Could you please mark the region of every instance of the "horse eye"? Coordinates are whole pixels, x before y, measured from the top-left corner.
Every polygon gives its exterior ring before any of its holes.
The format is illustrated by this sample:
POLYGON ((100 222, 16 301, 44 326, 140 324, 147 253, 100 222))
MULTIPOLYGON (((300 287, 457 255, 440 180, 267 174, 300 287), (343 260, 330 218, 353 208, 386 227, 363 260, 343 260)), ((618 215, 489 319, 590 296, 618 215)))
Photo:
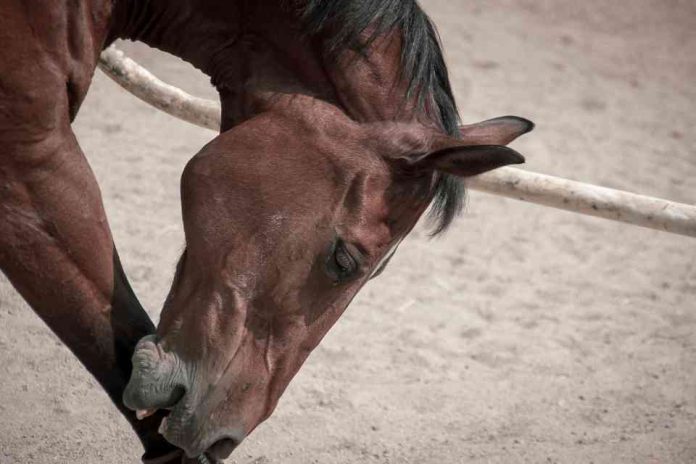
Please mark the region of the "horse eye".
POLYGON ((327 264, 327 271, 330 277, 337 283, 345 281, 355 276, 360 269, 359 258, 359 252, 353 247, 347 244, 343 240, 338 239, 335 244, 331 255, 327 264))

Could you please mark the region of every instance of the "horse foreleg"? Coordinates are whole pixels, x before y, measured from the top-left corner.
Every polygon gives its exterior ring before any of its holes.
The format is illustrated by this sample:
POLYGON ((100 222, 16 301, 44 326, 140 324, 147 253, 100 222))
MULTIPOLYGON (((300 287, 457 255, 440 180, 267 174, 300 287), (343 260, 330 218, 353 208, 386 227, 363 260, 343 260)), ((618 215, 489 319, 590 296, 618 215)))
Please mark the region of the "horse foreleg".
POLYGON ((98 185, 68 124, 61 130, 54 130, 45 137, 9 137, 6 132, 0 136, 0 268, 36 312, 71 350, 105 389, 114 403, 132 425, 146 449, 146 457, 162 456, 174 450, 157 432, 161 417, 155 416, 138 422, 134 414, 123 406, 121 397, 131 372, 130 359, 135 345, 141 337, 154 332, 154 326, 130 288, 116 252, 106 218, 98 185))

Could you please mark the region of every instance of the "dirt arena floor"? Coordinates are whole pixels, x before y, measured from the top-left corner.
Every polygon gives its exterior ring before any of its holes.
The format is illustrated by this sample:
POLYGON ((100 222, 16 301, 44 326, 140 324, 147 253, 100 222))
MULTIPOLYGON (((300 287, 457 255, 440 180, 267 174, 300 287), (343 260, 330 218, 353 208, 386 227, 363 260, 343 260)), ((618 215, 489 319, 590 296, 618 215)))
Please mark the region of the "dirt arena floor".
MULTIPOLYGON (((475 193, 470 195, 465 213, 446 236, 431 241, 422 226, 407 240, 385 274, 368 285, 297 376, 271 419, 257 429, 228 461, 241 464, 376 463, 607 463, 696 463, 696 241, 475 193)), ((441 32, 463 120, 469 122, 511 113, 535 119, 539 129, 514 145, 528 157, 527 169, 695 204, 696 200, 696 3, 692 0, 487 0, 424 0, 441 32)), ((142 104, 99 73, 74 127, 99 179, 119 250, 136 292, 156 320, 183 242, 178 201, 178 181, 183 165, 213 134, 174 119, 142 104)), ((0 463, 137 463, 141 452, 138 442, 99 387, 18 296, 4 278, 0 276, 0 463)), ((142 46, 126 45, 127 51, 160 76, 201 96, 214 96, 205 78, 183 63, 142 46)))

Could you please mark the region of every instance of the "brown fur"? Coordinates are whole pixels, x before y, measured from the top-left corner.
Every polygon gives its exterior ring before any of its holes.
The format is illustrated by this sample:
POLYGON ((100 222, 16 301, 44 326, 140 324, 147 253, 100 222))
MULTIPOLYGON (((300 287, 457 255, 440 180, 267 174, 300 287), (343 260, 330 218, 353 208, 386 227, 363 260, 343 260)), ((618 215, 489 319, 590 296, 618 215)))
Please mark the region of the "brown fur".
POLYGON ((133 408, 165 408, 173 410, 161 428, 166 438, 192 458, 204 453, 222 459, 272 411, 287 384, 383 258, 411 230, 432 199, 436 172, 467 176, 524 160, 503 145, 532 128, 524 119, 504 118, 462 128, 463 141, 443 134, 436 112, 419 110, 402 79, 398 30, 382 34, 362 54, 347 50, 329 60, 303 36, 299 18, 281 1, 157 0, 77 1, 0 0, 0 192, 0 266, 28 302, 99 380, 136 429, 147 451, 146 458, 164 462, 177 462, 182 456, 156 433, 161 413, 140 423, 119 401, 132 370, 128 360, 138 340, 155 329, 131 290, 118 261, 95 180, 69 126, 86 93, 100 50, 116 37, 137 39, 182 57, 210 75, 222 98, 222 133, 191 160, 181 179, 186 247, 154 340, 138 346, 134 379, 149 380, 138 359, 152 369, 164 369, 165 357, 182 366, 175 383, 158 385, 159 390, 183 388, 169 404, 147 404, 151 398, 132 381, 125 401, 133 408), (336 278, 337 246, 359 261, 357 272, 348 279, 336 278))

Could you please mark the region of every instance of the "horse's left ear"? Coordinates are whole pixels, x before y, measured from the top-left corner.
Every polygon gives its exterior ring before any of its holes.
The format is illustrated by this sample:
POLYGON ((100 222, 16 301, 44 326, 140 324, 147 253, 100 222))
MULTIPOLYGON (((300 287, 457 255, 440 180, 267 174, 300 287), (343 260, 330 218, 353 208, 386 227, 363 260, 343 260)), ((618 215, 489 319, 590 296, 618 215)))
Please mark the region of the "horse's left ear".
POLYGON ((477 123, 460 127, 460 140, 448 137, 433 141, 434 151, 419 159, 415 164, 425 167, 464 177, 477 175, 500 167, 512 164, 521 164, 525 162, 524 157, 516 151, 505 146, 520 136, 532 131, 535 127, 533 122, 517 116, 504 116, 477 123))
POLYGON ((454 142, 460 143, 430 153, 412 162, 412 166, 427 170, 436 170, 463 177, 474 176, 504 166, 514 164, 521 164, 525 162, 524 157, 513 149, 500 145, 485 145, 463 146, 459 140, 450 139, 454 142))
POLYGON ((428 127, 412 124, 398 124, 390 123, 373 126, 382 136, 375 139, 390 142, 380 146, 380 151, 387 156, 405 161, 409 166, 418 170, 436 170, 463 177, 474 176, 507 165, 524 163, 524 157, 514 150, 505 146, 520 136, 531 131, 535 127, 532 122, 524 118, 513 116, 506 116, 460 127, 460 139, 445 135, 428 127))
POLYGON ((505 146, 520 136, 533 130, 534 124, 529 120, 515 116, 504 116, 469 125, 460 127, 460 138, 455 138, 442 135, 430 135, 429 148, 424 155, 417 156, 410 159, 412 165, 417 168, 436 170, 463 177, 474 176, 507 165, 525 163, 524 157, 514 150, 505 146))

